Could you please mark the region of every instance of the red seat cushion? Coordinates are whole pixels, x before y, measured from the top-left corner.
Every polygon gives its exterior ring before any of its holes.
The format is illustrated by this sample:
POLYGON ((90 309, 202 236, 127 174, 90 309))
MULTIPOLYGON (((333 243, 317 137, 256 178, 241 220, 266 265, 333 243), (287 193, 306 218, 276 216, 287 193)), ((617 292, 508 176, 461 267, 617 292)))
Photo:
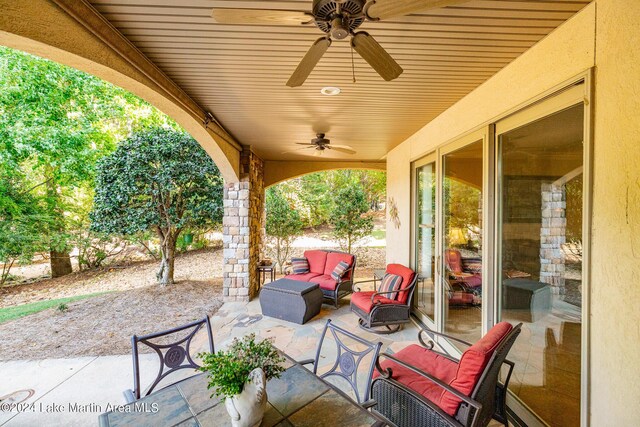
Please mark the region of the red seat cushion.
MULTIPOLYGON (((365 291, 361 292, 357 292, 352 294, 351 299, 351 303, 367 313, 371 313, 370 312, 373 306, 371 301, 371 297, 374 293, 374 291, 365 291)), ((380 295, 376 295, 374 303, 387 304, 401 304, 401 302, 384 297, 380 295)))
MULTIPOLYGON (((494 326, 491 330, 478 341, 464 352, 461 357, 458 365, 458 369, 455 379, 448 384, 466 395, 470 395, 498 345, 513 328, 511 324, 507 322, 500 322, 494 326)), ((445 392, 439 405, 444 411, 453 416, 457 410, 461 400, 450 393, 445 392)))
MULTIPOLYGON (((496 325, 482 338, 462 354, 459 364, 417 345, 411 345, 395 354, 396 357, 410 364, 441 380, 466 395, 471 394, 497 346, 513 328, 511 324, 502 321, 496 325)), ((461 400, 425 378, 388 360, 381 362, 382 368, 391 367, 393 372, 393 378, 420 394, 437 405, 449 415, 454 416, 460 404, 461 400)))
POLYGON ((311 273, 315 273, 319 275, 324 274, 327 257, 327 252, 322 250, 309 250, 304 252, 304 257, 308 259, 309 265, 309 269, 311 273))
MULTIPOLYGON (((343 253, 337 252, 331 252, 327 254, 326 262, 323 274, 330 276, 333 271, 338 264, 342 261, 346 262, 350 268, 353 264, 354 260, 354 256, 350 254, 343 253)), ((350 272, 344 276, 345 281, 346 280, 350 279, 350 272)))
MULTIPOLYGON (((386 269, 386 273, 394 274, 402 277, 403 279, 401 284, 400 289, 405 289, 411 285, 415 276, 415 272, 409 268, 406 267, 400 264, 389 264, 386 269)), ((401 304, 406 304, 409 296, 409 292, 399 292, 396 298, 401 304)))
POLYGON ((462 259, 460 251, 453 249, 447 249, 445 252, 445 260, 446 264, 450 271, 454 273, 454 274, 458 274, 463 272, 462 265, 462 259))
POLYGON ((319 275, 315 277, 311 280, 315 283, 318 283, 321 289, 330 290, 335 290, 337 286, 337 282, 329 275, 319 275))
MULTIPOLYGON (((458 365, 454 362, 434 352, 430 351, 419 345, 413 344, 403 349, 394 355, 394 356, 423 371, 435 377, 440 379, 446 383, 450 383, 455 377, 458 365)), ((388 359, 383 359, 380 365, 384 368, 390 367, 392 370, 392 377, 399 382, 405 385, 423 396, 434 403, 439 404, 443 394, 443 389, 428 379, 388 359)), ((375 370, 374 378, 380 374, 375 370)))
POLYGON ((285 278, 293 280, 295 280, 307 282, 312 282, 310 281, 316 282, 312 279, 321 275, 318 274, 309 272, 311 273, 297 274, 292 274, 285 276, 285 278))

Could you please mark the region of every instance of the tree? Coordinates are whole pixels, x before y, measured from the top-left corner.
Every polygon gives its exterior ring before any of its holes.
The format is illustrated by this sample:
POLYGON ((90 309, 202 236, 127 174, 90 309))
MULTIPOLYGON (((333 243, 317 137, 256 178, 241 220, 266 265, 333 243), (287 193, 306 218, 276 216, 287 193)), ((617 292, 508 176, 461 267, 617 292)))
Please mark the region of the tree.
POLYGON ((0 274, 0 287, 8 280, 11 267, 18 261, 30 262, 35 253, 47 249, 47 242, 42 238, 44 229, 47 227, 49 219, 46 214, 46 210, 39 200, 30 194, 31 189, 24 185, 24 178, 17 170, 10 174, 0 173, 0 261, 3 265, 0 274))
POLYGON ((166 128, 155 128, 136 133, 119 145, 115 152, 98 161, 94 205, 90 217, 92 230, 105 233, 130 235, 149 230, 154 231, 160 240, 161 252, 161 261, 157 276, 159 284, 172 284, 177 238, 185 228, 205 227, 221 222, 223 211, 222 199, 223 189, 223 180, 216 165, 195 140, 185 133, 166 128))
POLYGON ((48 240, 52 277, 71 273, 69 215, 74 208, 77 190, 92 182, 97 159, 115 149, 116 142, 137 127, 161 121, 163 115, 135 96, 104 81, 77 70, 12 49, 0 47, 0 160, 15 170, 24 169, 27 185, 35 187, 31 194, 45 201, 46 213, 50 220, 41 232, 48 240))
POLYGON ((373 231, 374 224, 373 219, 368 213, 370 208, 365 192, 356 184, 351 184, 337 191, 334 198, 332 211, 330 217, 330 222, 334 227, 334 235, 342 244, 350 254, 353 244, 373 231))
POLYGON ((267 190, 266 195, 266 234, 273 239, 276 253, 276 260, 282 273, 283 266, 288 258, 291 244, 294 238, 302 233, 302 222, 299 214, 279 189, 272 187, 267 190))

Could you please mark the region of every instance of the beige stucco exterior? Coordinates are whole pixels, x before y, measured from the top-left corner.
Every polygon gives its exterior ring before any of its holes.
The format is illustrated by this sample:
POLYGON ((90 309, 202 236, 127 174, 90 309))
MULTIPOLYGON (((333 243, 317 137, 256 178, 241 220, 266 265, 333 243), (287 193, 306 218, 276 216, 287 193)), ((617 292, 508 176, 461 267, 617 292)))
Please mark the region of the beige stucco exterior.
MULTIPOLYGON (((586 352, 588 363, 588 426, 631 426, 640 423, 640 407, 637 403, 640 398, 640 353, 638 349, 640 338, 640 295, 635 286, 640 278, 640 176, 637 165, 640 161, 640 32, 640 3, 636 0, 596 0, 550 35, 390 152, 387 157, 388 171, 387 197, 396 198, 401 226, 397 233, 387 233, 387 261, 410 264, 411 224, 411 162, 431 152, 436 148, 473 130, 496 121, 576 76, 593 70, 594 79, 592 196, 590 282, 590 302, 588 306, 589 347, 586 352)), ((387 229, 393 229, 393 222, 388 218, 387 229)))

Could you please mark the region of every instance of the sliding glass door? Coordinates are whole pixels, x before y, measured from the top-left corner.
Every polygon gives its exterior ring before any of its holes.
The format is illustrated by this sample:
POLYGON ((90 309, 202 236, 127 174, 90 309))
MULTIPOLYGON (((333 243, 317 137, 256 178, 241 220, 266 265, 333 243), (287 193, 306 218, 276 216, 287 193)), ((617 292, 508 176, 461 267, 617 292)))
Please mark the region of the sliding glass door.
POLYGON ((500 319, 513 323, 523 322, 523 330, 509 356, 516 365, 509 390, 549 426, 580 426, 580 421, 583 270, 582 247, 583 239, 584 106, 581 102, 538 118, 535 111, 497 124, 498 204, 498 269, 497 282, 500 298, 500 319))
POLYGON ((416 242, 414 250, 415 268, 419 278, 414 298, 414 307, 416 312, 426 324, 435 325, 435 285, 436 277, 435 273, 436 247, 436 170, 435 155, 425 159, 415 166, 415 198, 416 202, 415 217, 415 228, 416 242))
MULTIPOLYGON (((528 426, 578 426, 585 417, 584 402, 586 398, 584 348, 586 311, 583 306, 587 284, 588 229, 585 225, 588 214, 588 150, 584 149, 588 126, 588 113, 585 108, 586 84, 579 83, 531 106, 437 149, 435 153, 413 163, 414 202, 413 266, 421 277, 414 300, 414 313, 430 328, 474 343, 497 322, 523 323, 522 331, 508 357, 516 364, 509 388, 508 404, 511 409, 528 426)), ((439 341, 447 352, 459 353, 454 343, 439 341)))
POLYGON ((467 341, 474 342, 482 336, 483 264, 483 167, 484 139, 479 139, 459 147, 460 143, 454 143, 455 149, 442 155, 442 234, 443 247, 441 251, 442 269, 443 320, 445 333, 467 341))

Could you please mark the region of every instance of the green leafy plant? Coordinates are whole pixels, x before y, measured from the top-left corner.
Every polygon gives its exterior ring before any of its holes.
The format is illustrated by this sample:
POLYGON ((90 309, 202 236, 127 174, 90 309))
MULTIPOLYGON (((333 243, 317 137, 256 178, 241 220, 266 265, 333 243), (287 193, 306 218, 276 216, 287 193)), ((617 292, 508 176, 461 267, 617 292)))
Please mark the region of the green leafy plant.
POLYGON ((57 309, 58 311, 63 313, 68 311, 69 309, 68 305, 65 303, 60 303, 57 307, 57 309))
POLYGON ((281 273, 285 262, 288 258, 292 242, 296 237, 302 233, 302 223, 298 211, 294 208, 281 191, 275 188, 269 188, 266 193, 266 233, 269 238, 277 262, 280 267, 281 273))
POLYGON ((367 201, 366 194, 359 186, 353 184, 342 188, 336 192, 333 201, 333 207, 330 218, 330 222, 334 227, 333 234, 347 252, 351 253, 352 247, 354 243, 367 236, 373 231, 374 223, 372 216, 370 214, 370 206, 367 201))
POLYGON ((121 144, 113 153, 102 158, 97 165, 96 185, 93 209, 90 213, 91 230, 102 233, 130 235, 152 230, 159 240, 161 261, 157 275, 158 283, 165 285, 174 283, 174 265, 178 238, 184 230, 210 227, 221 223, 223 212, 222 196, 223 192, 223 179, 217 167, 201 146, 186 133, 163 127, 158 127, 135 133, 121 144))
POLYGON ((202 358, 203 366, 199 369, 208 374, 208 389, 214 390, 211 396, 231 397, 242 392, 244 385, 249 379, 250 371, 261 367, 265 374, 266 379, 279 378, 281 373, 285 370, 282 364, 285 360, 274 346, 270 339, 266 339, 256 342, 256 334, 249 334, 241 339, 235 338, 227 350, 216 353, 201 353, 197 356, 202 358))

